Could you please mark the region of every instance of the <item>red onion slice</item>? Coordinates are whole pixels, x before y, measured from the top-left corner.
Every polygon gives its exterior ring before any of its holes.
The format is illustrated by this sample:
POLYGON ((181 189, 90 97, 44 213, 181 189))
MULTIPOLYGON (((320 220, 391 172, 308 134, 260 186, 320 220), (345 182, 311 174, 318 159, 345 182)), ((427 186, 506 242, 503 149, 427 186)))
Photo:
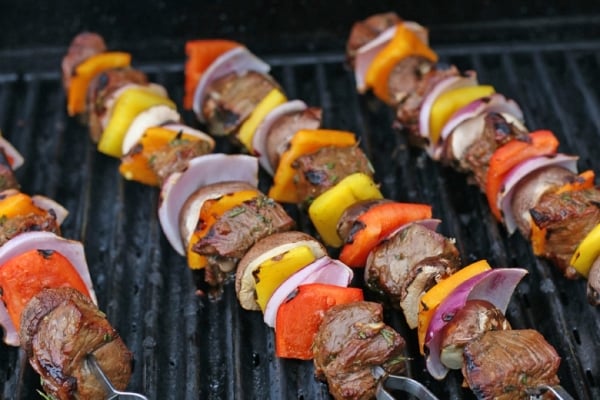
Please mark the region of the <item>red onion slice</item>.
POLYGON ((68 210, 60 204, 54 200, 48 197, 41 195, 33 195, 31 197, 34 204, 38 207, 48 211, 52 210, 55 214, 58 225, 61 225, 69 214, 68 210))
POLYGON ((229 181, 244 181, 254 186, 258 186, 258 163, 256 158, 248 155, 230 155, 217 153, 200 156, 189 161, 187 169, 183 172, 171 174, 162 186, 159 201, 158 217, 164 234, 171 245, 180 255, 186 255, 179 229, 179 215, 185 202, 191 194, 201 187, 214 183, 229 181))
POLYGON ((504 223, 509 234, 515 233, 517 226, 517 222, 512 210, 512 200, 514 193, 514 189, 521 180, 531 173, 542 168, 552 166, 556 166, 564 168, 574 173, 577 173, 577 163, 578 157, 564 154, 558 154, 554 155, 534 157, 519 164, 512 169, 504 181, 497 200, 497 206, 501 209, 504 223))
POLYGON ((24 158, 13 145, 0 134, 0 147, 4 151, 6 155, 9 160, 10 165, 13 170, 15 170, 21 166, 24 162, 24 158))
POLYGON ((419 115, 419 127, 420 135, 425 138, 429 138, 430 132, 429 130, 430 126, 430 116, 432 107, 438 97, 443 93, 452 90, 468 86, 475 86, 477 83, 476 73, 471 73, 465 77, 459 76, 455 76, 449 77, 439 82, 426 96, 422 103, 419 115))
MULTIPOLYGON (((70 261, 87 287, 90 297, 95 304, 97 304, 96 295, 94 291, 92 281, 90 276, 83 246, 81 242, 76 241, 63 238, 50 232, 38 231, 33 231, 29 232, 25 232, 16 236, 4 244, 0 249, 0 268, 11 259, 28 251, 38 249, 53 250, 61 254, 70 261)), ((8 312, 4 304, 0 301, 0 324, 5 328, 5 333, 4 342, 8 345, 15 346, 19 346, 19 336, 8 314, 8 312)))
POLYGON ((353 277, 353 270, 338 260, 332 259, 326 255, 316 260, 312 263, 295 273, 283 282, 273 293, 268 302, 264 312, 264 322, 270 327, 274 328, 276 319, 277 312, 279 307, 294 290, 301 284, 316 283, 322 283, 345 287, 349 285, 353 277))
POLYGON ((273 124, 280 118, 285 115, 297 112, 301 112, 307 109, 307 104, 300 100, 293 100, 284 103, 276 107, 269 112, 257 128, 253 137, 252 145, 255 153, 259 158, 260 165, 272 176, 274 175, 274 166, 270 163, 267 151, 267 141, 268 135, 273 124))
POLYGON ((517 285, 528 272, 524 269, 518 268, 498 268, 483 272, 469 279, 461 284, 445 298, 437 308, 430 322, 425 338, 425 345, 428 350, 426 365, 429 372, 434 378, 440 380, 444 378, 449 370, 440 360, 441 331, 448 322, 448 317, 453 315, 464 306, 468 300, 484 300, 489 302, 504 313, 511 299, 513 293, 517 285))
POLYGON ((381 32, 378 36, 362 46, 356 51, 354 73, 356 83, 356 87, 359 93, 365 93, 368 88, 365 81, 367 72, 373 60, 377 55, 391 40, 394 36, 396 31, 396 25, 394 25, 381 32))
POLYGON ((136 116, 127 130, 122 143, 122 154, 127 154, 140 140, 148 128, 161 125, 167 122, 178 122, 181 118, 180 114, 174 109, 166 105, 158 105, 149 108, 143 111, 136 116))
POLYGON ((446 140, 449 135, 453 132, 455 128, 463 122, 478 115, 489 112, 504 113, 512 115, 518 120, 523 121, 523 115, 522 111, 516 102, 512 99, 508 99, 502 94, 495 93, 490 96, 484 97, 476 100, 468 104, 457 111, 453 114, 444 126, 441 133, 442 140, 446 140))
POLYGON ((204 123, 205 121, 202 111, 202 107, 207 89, 211 83, 220 78, 232 73, 240 74, 249 71, 255 71, 266 74, 270 71, 270 65, 260 59, 252 53, 246 47, 239 46, 228 51, 219 56, 206 70, 202 75, 195 89, 193 103, 193 110, 197 118, 200 122, 204 123))

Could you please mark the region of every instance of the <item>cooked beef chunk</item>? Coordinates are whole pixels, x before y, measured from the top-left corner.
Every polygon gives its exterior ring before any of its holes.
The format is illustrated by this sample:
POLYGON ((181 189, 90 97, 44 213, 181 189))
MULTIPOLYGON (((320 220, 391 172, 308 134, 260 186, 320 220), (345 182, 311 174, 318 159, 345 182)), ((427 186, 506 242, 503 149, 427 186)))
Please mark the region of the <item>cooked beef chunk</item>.
POLYGON ((560 269, 567 278, 575 278, 579 275, 570 265, 570 259, 581 241, 600 221, 600 191, 597 187, 590 189, 568 192, 558 194, 550 193, 543 195, 537 205, 530 210, 533 221, 539 228, 546 230, 544 251, 541 256, 550 260, 560 269))
POLYGON ((423 293, 444 277, 448 276, 460 267, 460 257, 453 241, 417 223, 412 223, 403 228, 393 236, 379 244, 369 255, 365 269, 365 280, 367 287, 389 299, 394 307, 402 307, 405 316, 410 327, 416 326, 419 299, 423 293))
POLYGON ((208 125, 208 130, 214 135, 228 135, 234 133, 251 114, 257 106, 272 89, 279 88, 278 84, 271 76, 254 71, 250 71, 241 75, 233 73, 217 80, 210 84, 203 102, 202 111, 208 125))
POLYGON ((188 161, 198 156, 210 153, 212 150, 212 144, 204 140, 191 141, 183 139, 176 139, 151 154, 149 161, 150 166, 159 178, 159 186, 166 180, 168 176, 175 172, 180 172, 186 169, 188 161))
POLYGON ((25 215, 21 215, 8 218, 0 218, 0 246, 6 243, 7 241, 21 233, 31 231, 45 231, 54 233, 60 235, 61 231, 56 219, 56 216, 52 210, 42 215, 32 213, 25 215))
MULTIPOLYGON (((391 92, 391 97, 397 102, 396 109, 396 120, 394 123, 394 127, 409 134, 409 140, 416 145, 422 146, 427 144, 425 139, 421 138, 419 132, 419 115, 423 101, 427 95, 438 83, 447 78, 453 76, 458 76, 460 73, 456 67, 452 66, 449 68, 441 68, 438 66, 433 66, 423 75, 419 77, 416 73, 412 76, 419 79, 415 79, 414 84, 414 90, 404 95, 404 97, 391 92)), ((402 69, 404 67, 398 66, 396 68, 402 69)))
POLYGON ((42 378, 42 386, 47 393, 61 400, 88 399, 104 399, 106 395, 104 388, 87 365, 86 356, 91 353, 95 356, 100 366, 115 387, 121 390, 127 387, 131 374, 131 354, 116 331, 89 298, 72 288, 60 288, 56 289, 45 289, 29 302, 23 312, 21 320, 20 340, 33 368, 42 378))
POLYGON ((218 287, 230 276, 240 258, 246 253, 248 249, 260 239, 277 232, 282 232, 292 229, 296 224, 279 204, 265 196, 261 196, 244 202, 240 205, 233 208, 227 212, 215 222, 206 235, 193 246, 193 251, 208 257, 209 264, 205 274, 205 279, 210 285, 218 287))
POLYGON ((360 217, 360 216, 374 206, 379 204, 392 202, 392 200, 386 199, 374 199, 368 200, 360 201, 345 209, 339 220, 336 228, 338 234, 344 243, 348 243, 352 242, 353 237, 356 232, 364 228, 364 224, 356 220, 360 217))
POLYGON ((7 189, 18 189, 20 186, 17 180, 13 170, 11 166, 7 156, 3 148, 0 148, 0 191, 3 191, 7 189))
POLYGON ((391 95, 391 105, 394 106, 400 104, 409 96, 416 91, 424 78, 434 67, 432 62, 423 57, 414 56, 410 56, 397 63, 392 70, 388 79, 388 91, 391 95))
POLYGON ((144 85, 148 84, 147 76, 141 71, 130 68, 118 68, 105 71, 94 77, 88 87, 87 98, 89 114, 87 122, 89 126, 90 136, 94 142, 98 142, 103 131, 102 121, 108 111, 107 103, 107 99, 120 88, 128 84, 133 84, 144 85))
POLYGON ((514 193, 511 202, 511 208, 519 230, 525 238, 529 238, 531 230, 531 218, 530 209, 534 207, 538 202, 543 194, 548 192, 576 179, 577 175, 566 169, 560 167, 550 166, 533 172, 521 180, 514 189, 514 193))
POLYGON ((346 54, 350 65, 354 66, 354 58, 358 49, 372 40, 388 28, 403 20, 394 12, 388 12, 373 15, 364 20, 356 22, 353 24, 346 46, 346 54))
POLYGON ((527 399, 530 397, 524 392, 528 388, 535 387, 540 384, 555 385, 559 383, 557 372, 560 362, 560 358, 555 350, 544 338, 540 333, 534 330, 497 330, 487 332, 465 346, 464 354, 465 360, 462 371, 466 381, 471 389, 479 399, 495 399, 500 400, 527 399))
POLYGON ((322 112, 321 108, 311 107, 301 112, 291 113, 281 117, 273 123, 267 136, 266 148, 269 161, 274 170, 278 167, 281 154, 289 148, 289 142, 297 131, 304 129, 319 129, 322 117, 322 112))
POLYGON ((587 298, 589 303, 595 306, 600 305, 600 257, 594 261, 591 267, 588 278, 587 283, 587 298))
POLYGON ((442 329, 440 345, 441 353, 440 358, 443 364, 449 368, 456 369, 461 369, 464 362, 463 351, 465 345, 490 330, 506 330, 511 328, 502 311, 489 302, 482 300, 468 300, 463 307, 456 312, 456 314, 447 316, 450 320, 448 324, 442 329))
POLYGON ((300 199, 304 202, 309 203, 322 193, 335 185, 341 180, 351 174, 361 172, 367 175, 372 176, 374 172, 373 168, 365 154, 358 146, 340 147, 328 146, 330 147, 324 147, 311 154, 304 155, 298 158, 292 163, 292 167, 296 170, 293 180, 297 192, 300 199))
POLYGON ((90 32, 83 32, 74 37, 69 47, 66 55, 62 61, 62 77, 64 89, 68 90, 70 84, 70 80, 77 66, 88 58, 106 51, 106 45, 103 38, 98 34, 90 32))
POLYGON ((405 368, 405 358, 403 354, 405 343, 403 338, 392 328, 383 323, 383 309, 380 304, 371 302, 354 302, 349 304, 337 305, 329 309, 325 314, 322 322, 315 336, 313 347, 315 374, 319 379, 327 381, 330 392, 335 399, 369 399, 374 398, 377 382, 372 373, 372 367, 381 365, 388 373, 398 374, 403 372, 405 368))
POLYGON ((484 130, 481 136, 471 145, 467 149, 460 162, 461 168, 472 173, 477 185, 484 191, 486 186, 487 174, 490 160, 496 149, 512 140, 529 141, 528 132, 523 130, 515 124, 508 122, 501 114, 495 113, 488 113, 485 117, 484 130))

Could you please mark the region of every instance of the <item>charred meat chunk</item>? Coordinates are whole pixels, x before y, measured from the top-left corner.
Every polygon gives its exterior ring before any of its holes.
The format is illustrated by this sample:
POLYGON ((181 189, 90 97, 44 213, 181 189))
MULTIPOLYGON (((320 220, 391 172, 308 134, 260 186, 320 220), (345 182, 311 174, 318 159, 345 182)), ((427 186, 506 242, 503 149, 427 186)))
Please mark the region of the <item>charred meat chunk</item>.
MULTIPOLYGON (((419 133, 419 116, 422 104, 427 95, 438 83, 447 78, 453 76, 458 76, 460 73, 456 67, 442 68, 433 64, 426 72, 422 68, 427 64, 420 63, 416 66, 418 69, 412 73, 414 80, 411 85, 415 89, 407 93, 404 89, 400 94, 390 91, 390 96, 396 103, 396 119, 394 123, 395 128, 405 132, 409 135, 409 140, 416 145, 423 146, 427 144, 419 133)), ((408 68, 410 71, 412 60, 406 60, 399 63, 407 62, 408 67, 397 65, 391 79, 402 70, 408 68)), ((391 84, 397 85, 393 81, 391 84)))
POLYGON ((600 305, 600 258, 597 258, 591 266, 587 282, 587 298, 589 303, 595 306, 600 305))
POLYGON ((330 392, 335 399, 369 399, 374 398, 377 382, 372 372, 372 367, 380 366, 390 373, 399 374, 405 370, 405 359, 403 352, 405 345, 404 339, 392 328, 383 322, 383 307, 377 303, 363 301, 334 306, 325 313, 323 320, 315 336, 313 347, 315 374, 319 379, 327 381, 330 392))
POLYGON ((341 180, 351 174, 360 172, 370 176, 374 173, 372 166, 364 153, 358 146, 338 147, 329 146, 331 147, 324 147, 311 154, 301 156, 292 162, 292 166, 296 171, 293 180, 299 197, 304 202, 309 203, 326 190, 334 186, 341 180))
POLYGON ((379 244, 369 255, 365 269, 365 281, 368 288, 380 294, 384 297, 390 299, 392 306, 402 308, 408 324, 412 327, 416 327, 419 300, 422 294, 437 283, 441 279, 450 275, 460 267, 460 258, 459 253, 452 240, 445 237, 432 230, 417 223, 411 223, 402 229, 390 238, 379 244))
POLYGON ((377 37, 380 34, 388 28, 402 21, 402 20, 395 12, 388 12, 373 15, 364 20, 356 22, 353 24, 346 46, 346 53, 348 61, 352 67, 354 64, 354 58, 358 49, 377 37))
POLYGON ((479 139, 469 146, 459 164, 463 170, 471 172, 476 183, 483 192, 486 186, 487 176, 490 160, 496 149, 512 140, 529 141, 528 132, 515 124, 507 121, 501 114, 495 113, 488 113, 484 119, 484 130, 479 139))
POLYGON ((390 73, 388 80, 388 91, 391 95, 392 105, 397 105, 401 103, 414 92, 418 89, 421 82, 430 71, 434 68, 433 63, 424 57, 414 56, 410 56, 397 63, 390 73))
POLYGON ((102 369, 115 387, 121 390, 127 387, 131 374, 131 354, 116 331, 107 320, 105 315, 92 302, 89 298, 72 288, 58 288, 56 289, 45 289, 32 299, 23 311, 21 322, 20 339, 32 367, 41 376, 43 389, 55 398, 62 400, 87 399, 104 399, 106 395, 103 384, 97 380, 94 374, 86 364, 86 358, 88 354, 94 355, 102 369))
POLYGON ((89 126, 90 136, 94 142, 98 142, 102 133, 104 128, 101 121, 106 118, 108 110, 108 99, 119 89, 128 84, 147 85, 148 81, 146 74, 141 71, 130 68, 115 68, 103 72, 94 77, 88 86, 87 99, 89 113, 87 122, 89 126))
POLYGON ((321 126, 322 112, 321 108, 310 107, 303 111, 284 115, 276 120, 271 127, 268 134, 266 145, 268 158, 271 165, 276 169, 279 163, 281 155, 288 149, 291 139, 299 130, 306 129, 317 129, 321 126))
POLYGON ((466 345, 464 351, 465 360, 462 371, 466 381, 479 400, 496 399, 500 400, 525 399, 529 398, 525 390, 542 384, 555 385, 559 383, 557 372, 560 362, 560 358, 555 350, 538 331, 529 330, 501 330, 489 331, 466 345))
POLYGON ((70 44, 66 55, 62 61, 62 77, 64 89, 68 91, 70 80, 77 66, 88 58, 106 51, 107 49, 104 39, 98 34, 90 32, 82 32, 75 37, 70 44))
POLYGON ((18 215, 10 218, 2 217, 0 219, 0 246, 4 244, 12 238, 21 233, 32 231, 45 231, 54 233, 60 235, 61 231, 57 221, 56 216, 52 211, 49 212, 42 215, 39 214, 31 213, 24 215, 18 215))
POLYGON ((579 275, 570 265, 570 260, 578 245, 585 237, 600 221, 600 191, 597 187, 583 190, 559 193, 547 193, 543 195, 537 205, 530 210, 533 222, 541 229, 546 231, 544 250, 541 256, 550 260, 560 269, 567 278, 575 278, 579 275))
POLYGON ((224 136, 234 133, 251 114, 257 106, 271 90, 280 88, 278 84, 271 76, 254 71, 250 71, 240 75, 232 73, 211 83, 208 87, 202 110, 208 125, 208 130, 214 135, 224 136))
POLYGON ((259 240, 274 233, 286 231, 292 229, 296 224, 279 204, 263 195, 244 202, 228 211, 214 223, 206 235, 193 246, 193 250, 199 254, 208 257, 209 265, 206 271, 205 279, 211 286, 220 286, 235 269, 237 262, 247 251, 254 244, 259 240))
POLYGON ((198 156, 210 153, 212 149, 212 144, 204 140, 197 140, 191 141, 183 139, 175 139, 160 149, 153 153, 149 160, 150 167, 155 172, 159 179, 159 186, 173 173, 184 171, 187 167, 188 161, 198 156))
POLYGON ((8 158, 3 148, 0 148, 0 191, 3 191, 7 189, 18 189, 20 186, 15 175, 8 158))

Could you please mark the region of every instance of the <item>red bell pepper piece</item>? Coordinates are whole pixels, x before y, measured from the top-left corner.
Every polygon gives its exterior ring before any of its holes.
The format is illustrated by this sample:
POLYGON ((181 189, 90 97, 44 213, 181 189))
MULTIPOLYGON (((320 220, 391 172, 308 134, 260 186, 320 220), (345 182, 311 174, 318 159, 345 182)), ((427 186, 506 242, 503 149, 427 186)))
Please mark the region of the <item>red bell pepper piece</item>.
POLYGON ((1 293, 0 298, 5 304, 9 315, 18 332, 20 325, 21 313, 29 301, 44 288, 72 287, 87 296, 90 295, 87 287, 75 268, 68 259, 58 252, 49 250, 31 250, 13 258, 0 267, 0 283, 1 293))
POLYGON ((407 223, 432 217, 432 211, 431 206, 424 204, 390 202, 386 202, 373 206, 357 218, 357 223, 361 224, 363 228, 354 233, 347 244, 343 248, 340 254, 339 259, 347 265, 351 267, 364 267, 369 254, 378 243, 398 228, 407 223))
POLYGON ((496 150, 491 157, 487 177, 485 190, 490 209, 496 218, 501 222, 502 218, 500 210, 497 204, 497 199, 505 178, 512 168, 532 157, 547 155, 556 153, 559 143, 557 139, 551 131, 547 130, 539 130, 529 133, 529 141, 512 140, 496 150))
POLYGON ((318 283, 299 285, 296 294, 280 306, 277 313, 275 331, 276 355, 281 358, 293 358, 305 360, 313 359, 312 349, 314 337, 321 323, 325 311, 337 304, 343 304, 363 300, 363 291, 359 288, 350 288, 318 283))

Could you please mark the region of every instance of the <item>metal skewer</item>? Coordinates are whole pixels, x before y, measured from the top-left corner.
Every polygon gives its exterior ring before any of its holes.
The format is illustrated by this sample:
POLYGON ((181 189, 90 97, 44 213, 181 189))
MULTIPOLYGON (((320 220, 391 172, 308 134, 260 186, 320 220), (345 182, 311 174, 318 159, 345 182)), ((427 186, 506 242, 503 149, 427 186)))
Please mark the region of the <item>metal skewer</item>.
POLYGON ((117 398, 124 399, 138 399, 149 400, 146 396, 138 393, 128 392, 116 390, 103 371, 98 363, 96 359, 92 354, 88 354, 87 361, 92 370, 97 378, 103 385, 107 393, 106 400, 117 399, 117 398))
POLYGON ((419 382, 411 378, 404 376, 391 375, 386 372, 379 366, 372 368, 373 375, 379 379, 376 392, 376 400, 395 400, 395 397, 386 390, 389 389, 403 391, 415 397, 420 400, 439 400, 432 392, 419 382))
POLYGON ((534 388, 528 389, 527 392, 531 399, 536 399, 540 398, 544 393, 549 392, 558 400, 575 400, 562 386, 558 385, 553 386, 547 385, 542 384, 534 388))

